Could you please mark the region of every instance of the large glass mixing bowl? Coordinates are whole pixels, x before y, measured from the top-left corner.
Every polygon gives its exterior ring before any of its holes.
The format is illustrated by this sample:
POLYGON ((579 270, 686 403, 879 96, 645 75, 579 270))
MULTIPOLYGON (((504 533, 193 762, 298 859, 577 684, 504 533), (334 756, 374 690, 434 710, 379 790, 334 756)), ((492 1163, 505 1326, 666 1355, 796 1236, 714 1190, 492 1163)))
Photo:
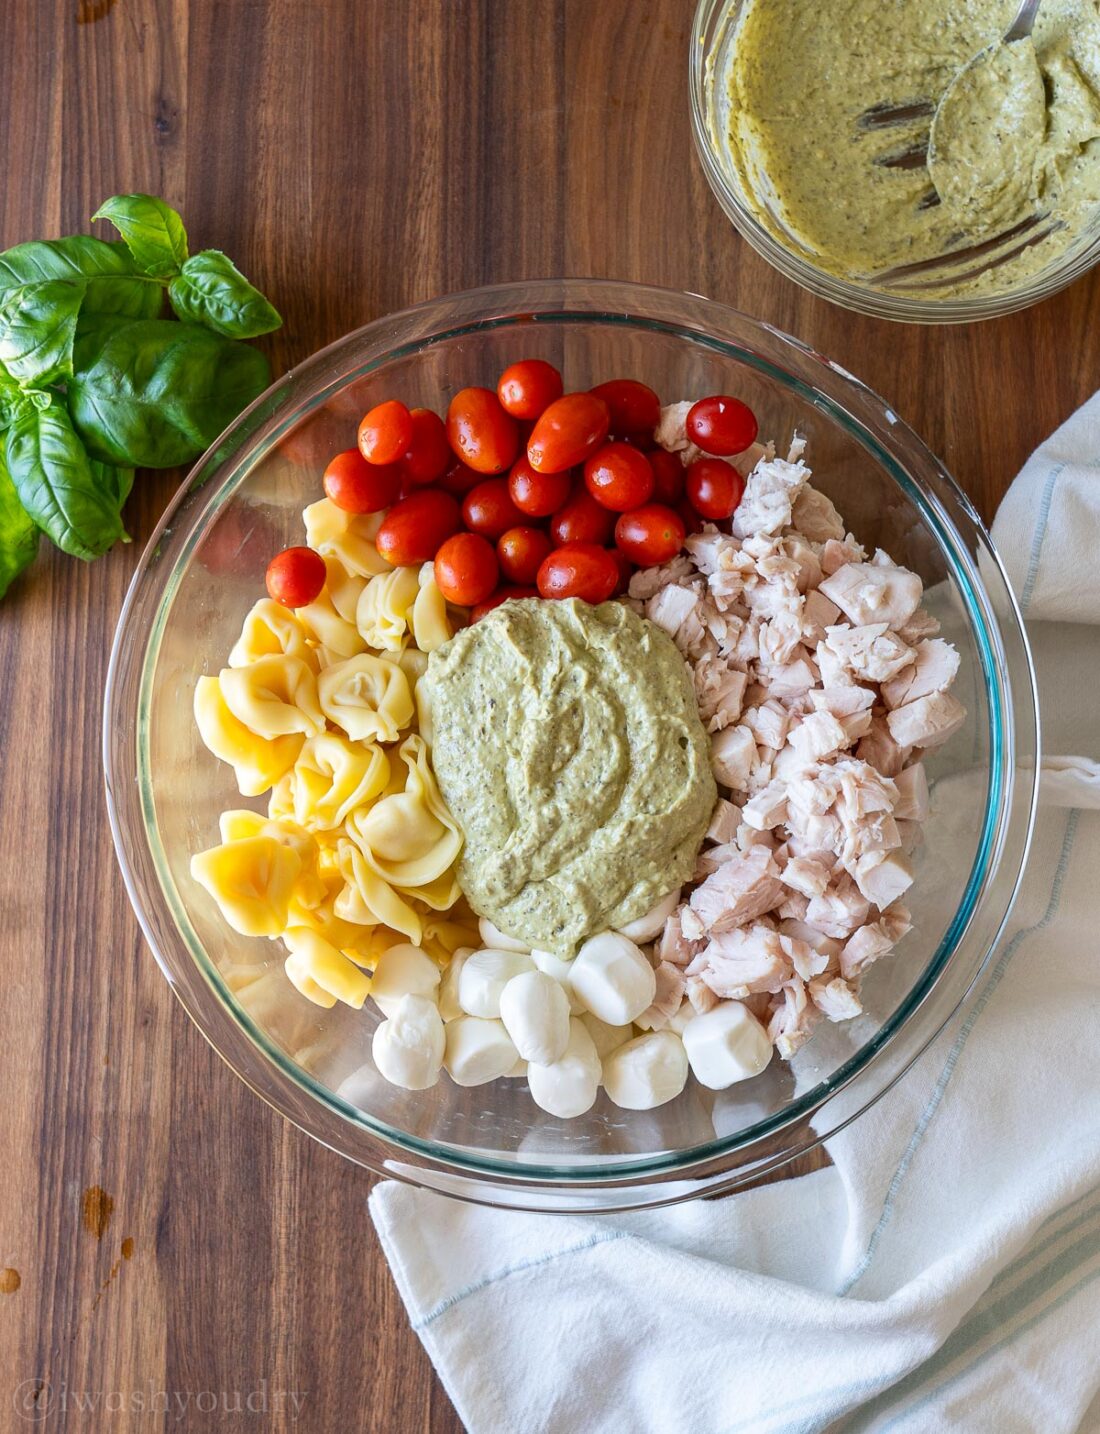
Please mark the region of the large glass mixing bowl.
POLYGON ((377 321, 327 348, 285 376, 247 411, 189 475, 148 546, 120 617, 107 688, 104 747, 108 801, 119 861, 145 934, 173 990, 209 1041, 252 1088, 308 1133, 372 1170, 486 1203, 548 1210, 594 1210, 662 1203, 735 1188, 812 1147, 865 1109, 897 1079, 955 1010, 995 944, 1013 900, 1030 835, 1037 742, 1035 687, 1018 611, 977 514, 936 459, 883 402, 851 376, 770 327, 696 296, 611 282, 569 280, 507 285, 446 298, 377 321), (302 540, 301 509, 320 494, 320 473, 331 454, 352 444, 361 412, 387 396, 440 410, 462 385, 491 384, 508 361, 543 356, 560 367, 570 389, 625 375, 649 382, 667 401, 719 391, 741 395, 782 450, 796 430, 806 437, 814 474, 865 546, 880 545, 924 578, 932 605, 963 659, 956 690, 970 711, 966 729, 930 760, 934 804, 911 893, 915 930, 866 978, 864 1015, 848 1025, 823 1026, 790 1066, 776 1059, 762 1076, 716 1094, 690 1083, 676 1102, 646 1114, 618 1109, 603 1095, 582 1119, 560 1122, 537 1109, 521 1079, 460 1090, 445 1077, 430 1091, 412 1093, 385 1083, 371 1065, 374 1008, 321 1010, 301 997, 283 975, 281 944, 236 935, 189 873, 190 855, 216 842, 219 811, 242 805, 232 774, 202 746, 191 715, 195 679, 223 665, 275 551, 302 540))

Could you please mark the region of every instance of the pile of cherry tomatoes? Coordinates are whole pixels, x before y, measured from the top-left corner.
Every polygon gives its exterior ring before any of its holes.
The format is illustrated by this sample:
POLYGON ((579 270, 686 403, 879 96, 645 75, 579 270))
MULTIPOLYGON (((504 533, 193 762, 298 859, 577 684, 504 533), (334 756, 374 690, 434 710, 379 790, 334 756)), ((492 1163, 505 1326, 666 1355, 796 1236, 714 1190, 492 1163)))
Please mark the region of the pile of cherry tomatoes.
MULTIPOLYGON (((565 393, 559 370, 541 359, 527 359, 507 367, 494 390, 480 387, 463 388, 450 402, 445 421, 432 411, 389 400, 371 409, 360 422, 357 447, 335 455, 323 474, 324 492, 335 505, 354 515, 387 511, 375 539, 380 555, 396 566, 434 561, 436 581, 448 602, 473 609, 473 620, 511 597, 578 598, 597 604, 625 590, 634 567, 662 564, 674 557, 702 520, 729 520, 743 495, 743 478, 726 459, 749 448, 758 435, 754 413, 737 398, 716 394, 694 404, 686 418, 687 437, 707 455, 685 467, 678 456, 654 445, 662 405, 655 391, 634 379, 615 379, 586 392, 565 393)), ((291 548, 278 555, 268 568, 267 586, 272 598, 294 608, 314 601, 326 580, 323 560, 309 548, 291 548)))

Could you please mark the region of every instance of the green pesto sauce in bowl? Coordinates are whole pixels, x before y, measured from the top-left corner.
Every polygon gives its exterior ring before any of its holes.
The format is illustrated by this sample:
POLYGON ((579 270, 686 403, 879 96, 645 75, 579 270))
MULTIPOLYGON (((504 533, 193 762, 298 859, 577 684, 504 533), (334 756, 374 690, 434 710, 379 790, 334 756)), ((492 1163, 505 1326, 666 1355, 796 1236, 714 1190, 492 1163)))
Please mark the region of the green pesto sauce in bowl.
POLYGON ((636 919, 690 877, 717 796, 709 749, 685 663, 666 633, 622 604, 529 600, 509 601, 432 653, 425 682, 433 735, 432 760, 442 792, 466 839, 458 879, 473 909, 503 930, 535 947, 569 957, 591 935, 636 919))
POLYGON ((813 0, 749 0, 739 21, 726 83, 729 99, 728 149, 748 204, 771 235, 828 272, 856 281, 879 280, 890 271, 994 239, 1034 216, 1052 216, 1057 232, 977 275, 970 261, 943 282, 947 293, 1008 290, 1047 266, 1077 239, 1100 211, 1100 0, 1044 0, 1032 39, 1005 46, 1000 40, 1016 14, 1018 0, 848 0, 842 7, 813 0), (924 101, 938 105, 937 114, 878 131, 859 128, 856 120, 867 107, 924 101), (895 169, 877 161, 929 142, 930 164, 895 169))

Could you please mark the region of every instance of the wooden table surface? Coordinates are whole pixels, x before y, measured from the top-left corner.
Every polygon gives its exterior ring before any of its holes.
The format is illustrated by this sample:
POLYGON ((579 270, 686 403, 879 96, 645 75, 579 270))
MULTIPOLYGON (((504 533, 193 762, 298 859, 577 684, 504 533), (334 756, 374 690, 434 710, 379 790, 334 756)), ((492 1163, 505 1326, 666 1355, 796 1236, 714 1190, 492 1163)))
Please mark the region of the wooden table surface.
MULTIPOLYGON (((871 382, 941 455, 987 516, 1030 449, 1100 384, 1100 281, 1093 279, 1018 317, 961 329, 919 329, 860 319, 813 299, 774 273, 730 231, 692 153, 685 83, 691 0, 65 0, 6 0, 0 20, 0 91, 4 96, 0 245, 80 230, 103 197, 130 189, 159 193, 181 208, 197 247, 224 247, 277 303, 287 322, 267 344, 277 370, 374 317, 427 297, 492 281, 567 274, 610 276, 702 291, 795 333, 871 382)), ((103 801, 100 756, 101 697, 113 627, 139 551, 179 474, 141 476, 127 513, 135 543, 90 566, 47 552, 0 606, 0 1000, 3 1010, 0 1266, 0 1430, 43 1416, 45 1427, 449 1431, 460 1427, 408 1323, 365 1214, 370 1178, 286 1125, 230 1075, 174 1002, 139 934, 116 868, 103 801)))

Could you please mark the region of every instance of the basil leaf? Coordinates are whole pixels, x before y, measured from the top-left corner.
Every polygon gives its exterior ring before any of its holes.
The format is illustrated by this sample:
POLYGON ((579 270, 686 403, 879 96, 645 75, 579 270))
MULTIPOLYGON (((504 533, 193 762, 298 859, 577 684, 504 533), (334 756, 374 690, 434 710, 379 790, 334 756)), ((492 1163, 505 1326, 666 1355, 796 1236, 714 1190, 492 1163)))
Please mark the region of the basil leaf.
POLYGON ((117 195, 105 202, 93 216, 93 220, 107 219, 120 231, 137 267, 144 272, 157 278, 166 278, 178 272, 188 256, 187 235, 179 214, 158 197, 142 194, 117 195))
POLYGON ((135 318, 153 318, 161 313, 164 293, 158 281, 138 272, 126 246, 120 242, 107 242, 88 236, 72 236, 55 240, 33 241, 15 246, 0 254, 0 300, 12 289, 51 280, 87 280, 83 313, 120 314, 135 318))
POLYGON ((6 433, 5 458, 9 474, 27 515, 65 552, 89 560, 106 551, 124 533, 115 495, 106 490, 62 406, 55 404, 44 410, 29 407, 17 417, 6 433))
POLYGON ((39 543, 39 531, 23 507, 2 459, 0 459, 0 598, 4 595, 14 578, 34 560, 39 543))
POLYGON ((246 279, 223 252, 208 249, 187 259, 178 275, 170 281, 168 288, 169 303, 180 319, 201 324, 227 337, 242 339, 252 338, 281 327, 282 319, 270 302, 246 279))
POLYGON ((26 407, 28 398, 15 379, 10 376, 0 363, 0 432, 8 428, 22 409, 26 407))
POLYGON ((84 298, 84 282, 57 279, 27 285, 11 290, 0 303, 0 356, 9 374, 22 383, 50 384, 63 380, 72 374, 72 353, 78 313, 84 298))
MULTIPOLYGON (((120 513, 132 489, 135 473, 133 467, 120 467, 101 463, 95 459, 90 459, 93 473, 106 492, 109 492, 115 501, 120 513)), ((128 540, 125 534, 123 540, 128 540)))
POLYGON ((198 326, 170 321, 121 321, 106 319, 80 320, 74 351, 74 375, 66 390, 74 423, 93 457, 118 466, 168 467, 186 463, 204 451, 233 419, 269 384, 268 360, 256 349, 229 341, 198 326))

